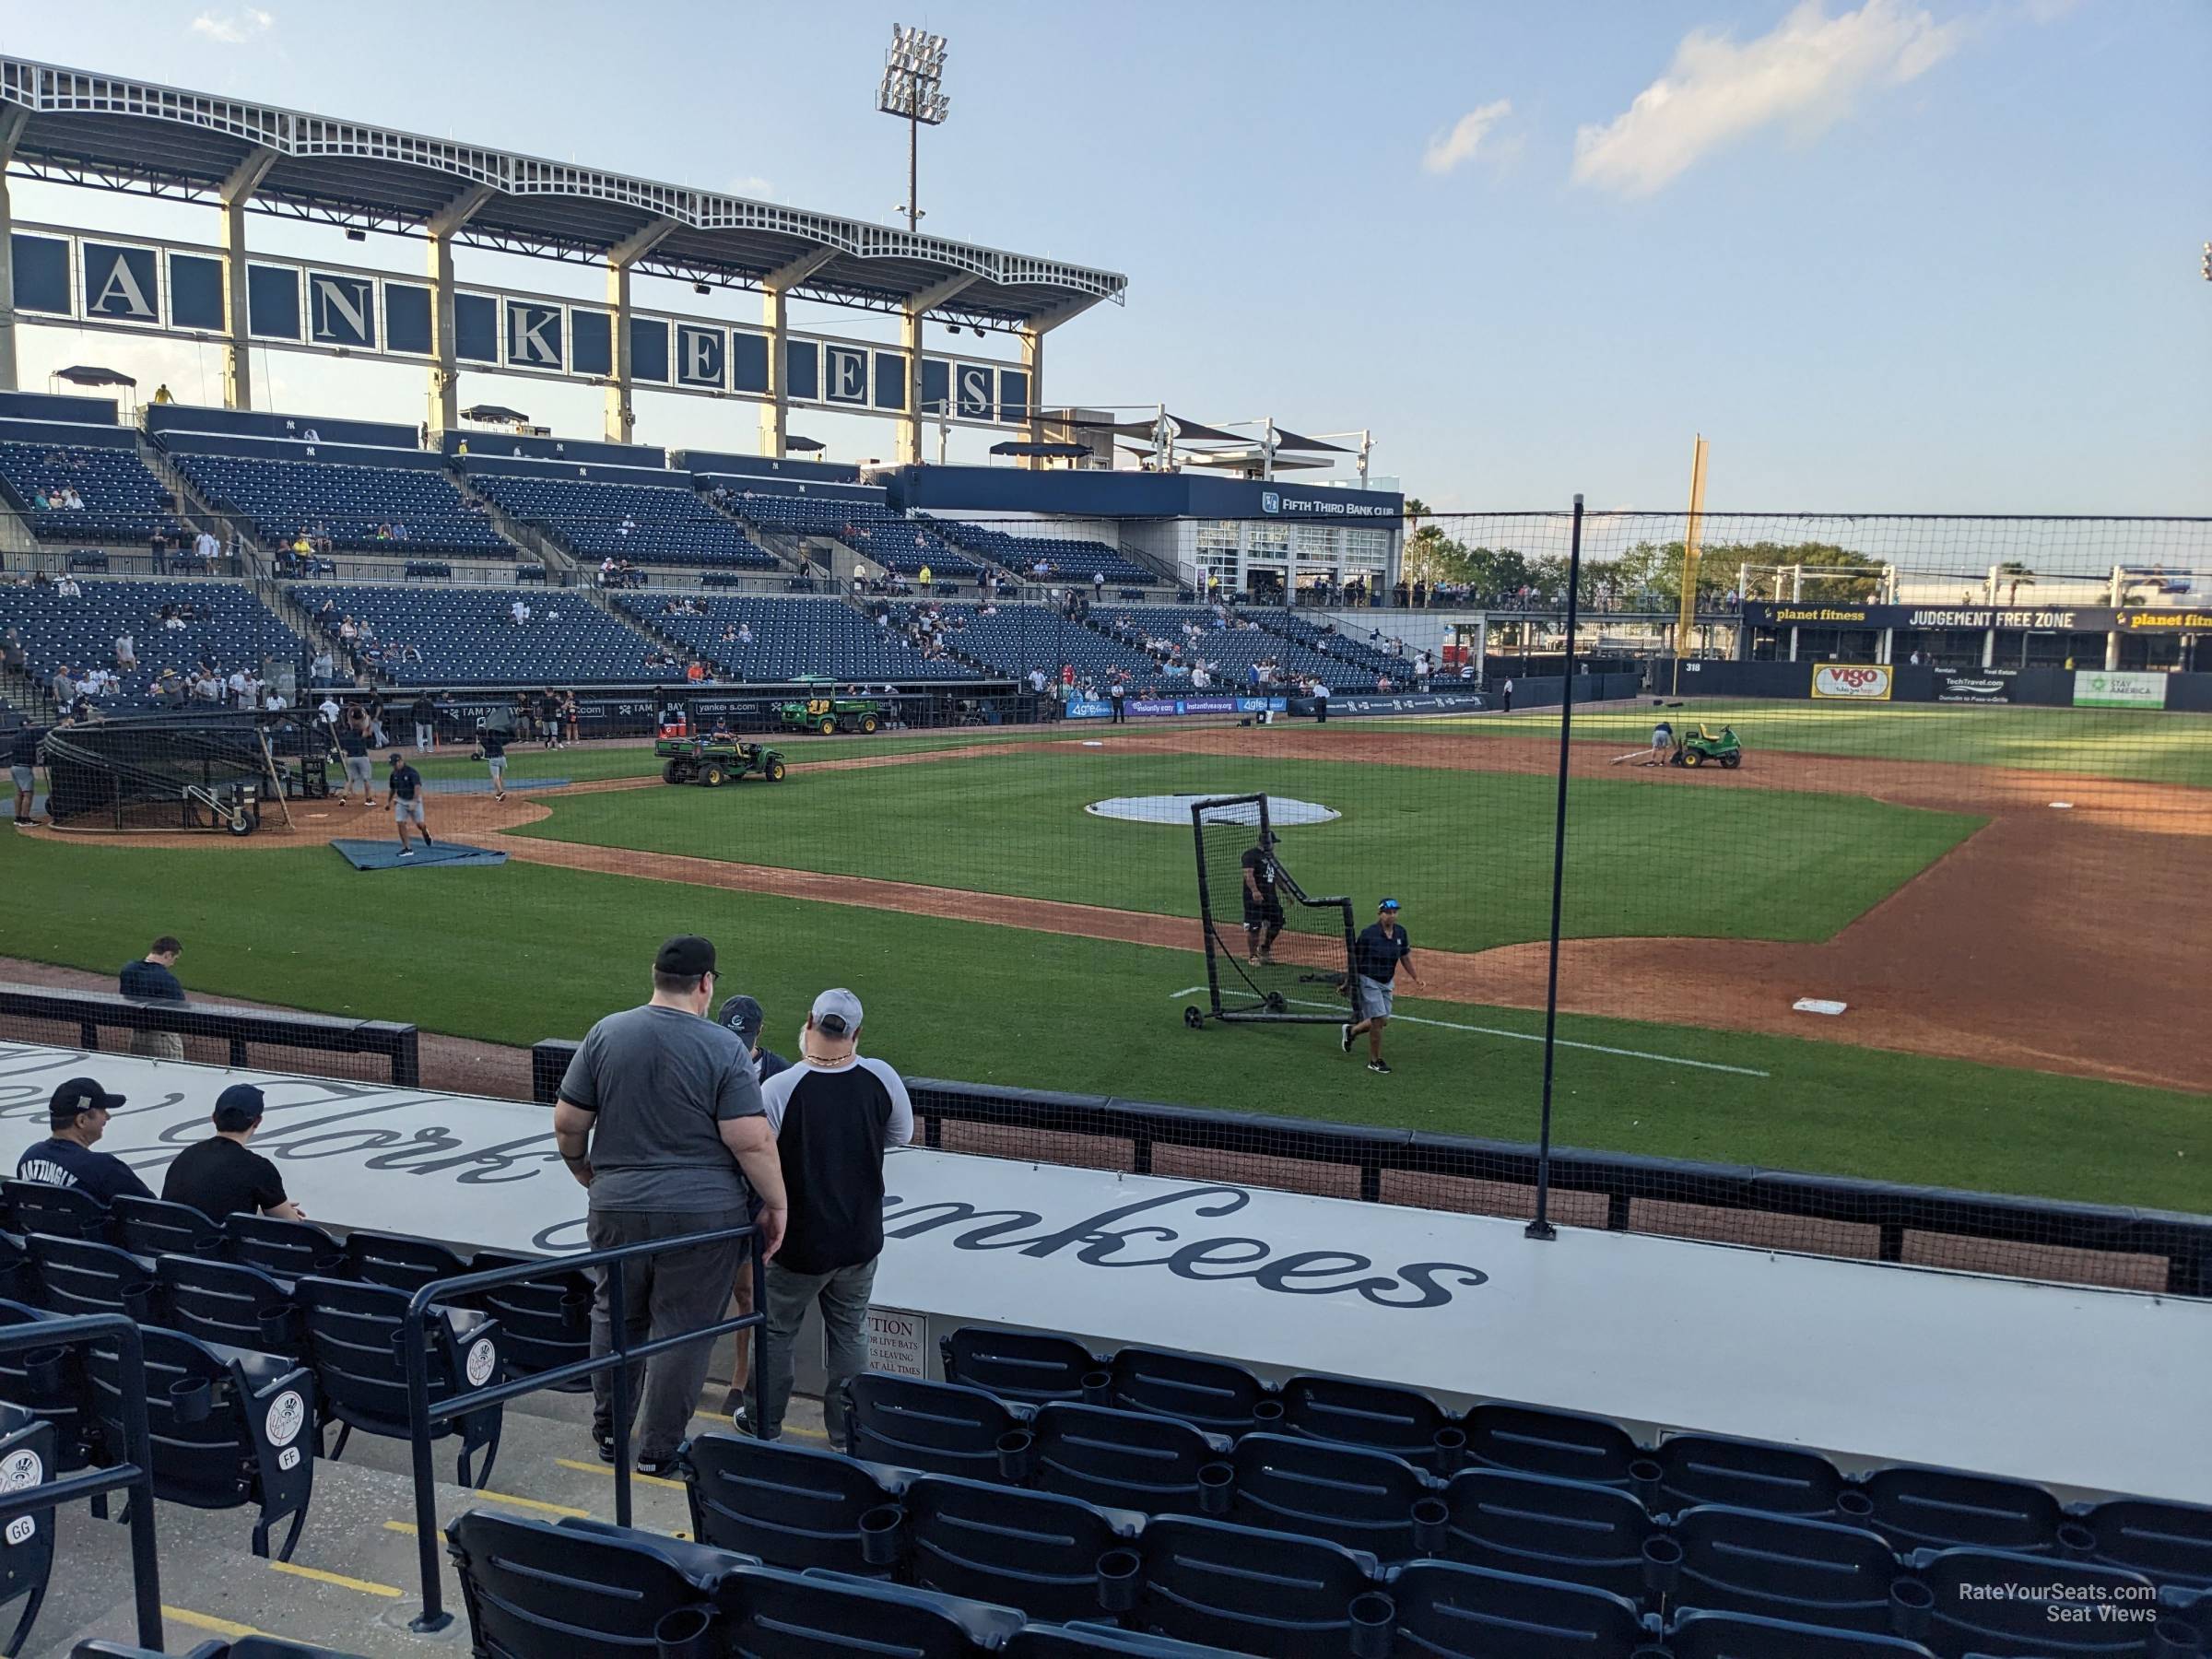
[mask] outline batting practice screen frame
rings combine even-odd
[[[1359,1018],[1348,1000],[1355,931],[1349,897],[1309,897],[1281,861],[1270,818],[1268,795],[1261,794],[1199,800],[1191,806],[1210,1016],[1224,1022],[1337,1024]],[[1275,961],[1251,961],[1242,890],[1242,857],[1255,845],[1270,855],[1286,916]],[[1194,1008],[1185,1010],[1186,1024],[1201,1024],[1204,1017]],[[1250,808],[1250,819],[1224,818],[1225,811]]]

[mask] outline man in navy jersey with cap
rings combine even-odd
[[[1358,1036],[1366,1034],[1370,1050],[1369,1071],[1387,1075],[1392,1070],[1382,1055],[1382,1033],[1393,1012],[1395,973],[1402,966],[1408,979],[1418,983],[1418,977],[1410,960],[1410,939],[1399,923],[1400,904],[1394,897],[1380,901],[1377,919],[1357,935],[1352,955],[1352,988],[1355,1021],[1341,1026],[1341,1047],[1349,1053]]]
[[[63,1082],[50,1098],[50,1137],[28,1148],[19,1158],[17,1179],[80,1190],[104,1204],[122,1194],[152,1198],[152,1193],[120,1158],[90,1149],[103,1134],[111,1113],[124,1104],[124,1097],[105,1091],[95,1079],[81,1077]]]

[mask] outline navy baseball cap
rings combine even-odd
[[[253,1085],[241,1083],[227,1087],[218,1097],[214,1110],[214,1124],[219,1131],[234,1133],[250,1128],[264,1117],[265,1099],[262,1089]]]
[[[720,1023],[737,1036],[749,1051],[757,1043],[765,1021],[765,1013],[760,1004],[749,995],[735,994],[724,1000],[720,1012]]]
[[[124,1104],[124,1096],[108,1093],[95,1079],[80,1077],[65,1081],[53,1092],[50,1100],[50,1120],[56,1125],[69,1125],[80,1113],[96,1110],[112,1111]]]
[[[1401,909],[1399,901],[1393,898],[1383,898],[1378,907],[1380,911],[1394,912]]]

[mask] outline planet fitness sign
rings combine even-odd
[[[1811,694],[1815,699],[1869,700],[1888,700],[1891,696],[1891,669],[1888,665],[1828,664],[1817,667],[1813,677]]]

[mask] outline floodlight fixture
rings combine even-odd
[[[878,111],[908,121],[910,140],[909,192],[901,209],[908,217],[910,232],[916,231],[923,212],[918,206],[918,132],[921,124],[941,125],[948,115],[949,102],[942,86],[947,53],[947,39],[914,26],[895,25],[878,91]]]

